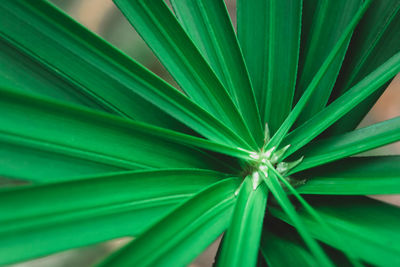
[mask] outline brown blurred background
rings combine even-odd
[[[172,78],[140,37],[116,7],[111,0],[50,0],[82,24],[118,48],[174,86],[176,85]],[[55,254],[50,256],[20,264],[11,265],[17,267],[70,267],[91,266],[102,260],[111,252],[129,241],[129,237],[116,240],[85,248],[77,249]],[[365,126],[392,118],[400,115],[400,75],[397,75],[381,98],[364,120],[362,122],[359,127]],[[217,246],[217,241],[190,265],[192,266],[211,266]],[[400,154],[400,142],[393,144],[362,154],[364,155],[377,155]],[[233,22],[236,25],[235,4],[235,0],[225,0]],[[400,196],[395,195],[386,197],[376,196],[372,196],[396,204],[400,206]]]

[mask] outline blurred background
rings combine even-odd
[[[113,3],[112,0],[49,0],[52,2],[79,22],[152,71],[172,85],[177,87],[175,82],[137,33]],[[16,267],[70,267],[91,266],[99,262],[113,251],[129,241],[131,238],[123,238],[101,244],[59,253],[39,259],[20,264],[10,265]],[[362,122],[359,127],[363,127],[371,124],[389,119],[400,115],[400,75],[397,75],[381,98],[364,120]],[[218,244],[218,240],[191,264],[192,267],[211,266]],[[377,155],[400,154],[400,142],[393,144],[362,154],[364,155]],[[229,12],[234,26],[236,26],[236,0],[225,0]],[[400,196],[395,195],[386,197],[376,196],[371,196],[400,206]]]

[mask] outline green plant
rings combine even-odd
[[[254,266],[257,262],[274,266],[302,266],[365,265],[394,266],[400,263],[399,209],[363,196],[367,194],[400,194],[400,156],[349,157],[365,151],[400,140],[400,117],[355,130],[356,126],[383,92],[387,84],[400,70],[400,1],[343,0],[327,1],[305,0],[238,0],[238,32],[236,36],[222,0],[171,0],[175,15],[163,1],[115,0],[116,4],[152,49],[180,86],[184,94],[170,86],[116,49],[88,31],[47,2],[36,0],[1,0],[0,5],[0,163],[0,175],[9,179],[30,181],[29,185],[4,188],[0,191],[0,264],[7,264],[124,236],[136,236],[134,240],[104,262],[104,266],[181,266],[189,263],[226,230],[216,258],[218,266]]]

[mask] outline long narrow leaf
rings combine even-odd
[[[260,118],[253,91],[244,61],[243,57],[240,50],[236,36],[223,0],[207,0],[203,1],[189,0],[175,0],[171,2],[178,19],[202,54],[215,72],[235,102],[254,136],[259,146],[263,143],[263,132]]]
[[[400,51],[400,38],[394,38],[397,34],[400,27],[400,1],[374,1],[357,27],[351,41],[347,55],[333,92],[335,98],[343,94],[381,64]],[[385,90],[388,85],[383,85],[377,92],[370,96],[343,118],[330,128],[328,133],[331,135],[341,133],[352,130],[357,126]]]
[[[396,265],[400,264],[400,247],[397,241],[400,237],[398,231],[400,214],[400,210],[396,207],[374,200],[364,197],[341,197],[335,196],[334,198],[328,197],[313,197],[311,203],[321,216],[339,233],[342,240],[355,255],[369,263],[378,266],[383,266]],[[335,243],[331,238],[320,231],[320,227],[303,209],[299,209],[299,214],[314,237],[334,247]],[[270,209],[272,214],[290,223],[289,218],[282,212],[275,209]]]
[[[372,0],[366,0],[362,6],[355,15],[352,20],[346,28],[339,40],[334,47],[316,74],[291,112],[280,127],[268,144],[268,148],[272,148],[274,146],[278,146],[286,135],[295,122],[298,117],[305,107],[308,101],[324,76],[344,45],[359,21],[362,17],[371,3]]]
[[[81,151],[86,153],[89,160],[93,157],[103,157],[106,163],[120,162],[120,166],[147,167],[186,167],[211,168],[220,165],[216,159],[196,149],[183,145],[176,140],[168,140],[168,131],[104,114],[97,113],[27,96],[4,90],[0,90],[0,113],[4,115],[0,116],[0,134],[5,134],[27,139],[37,143],[43,142],[68,149]]]
[[[307,169],[356,154],[400,140],[400,116],[395,118],[353,131],[348,133],[320,140],[307,146],[302,150],[298,151],[304,155],[304,160],[295,168],[290,172],[293,173]]]
[[[238,3],[238,37],[248,66],[259,107],[263,123],[267,123],[272,133],[274,134],[289,113],[291,109],[296,79],[300,40],[301,16],[302,0],[290,1],[263,1],[255,0],[251,1],[241,0]]]
[[[87,153],[75,151],[71,154],[71,150],[62,148],[58,146],[51,145],[45,142],[30,141],[26,139],[8,135],[0,134],[0,176],[12,179],[19,179],[31,181],[37,183],[43,183],[67,180],[72,180],[85,175],[93,175],[103,173],[120,171],[130,169],[134,169],[139,168],[134,166],[127,166],[123,167],[117,162],[109,162],[105,163],[101,156],[91,155],[89,160]]]
[[[268,192],[264,183],[259,185],[260,180],[257,173],[252,174],[254,175],[246,177],[240,189],[231,222],[220,246],[221,246],[216,262],[216,266],[243,266],[245,265],[252,266],[256,265],[260,241],[263,222],[267,200],[267,196]]]
[[[48,254],[63,250],[95,243],[116,237],[137,235],[163,215],[173,206],[191,196],[196,192],[216,182],[225,176],[214,172],[195,170],[159,170],[153,171],[125,172],[111,175],[92,177],[83,177],[77,181],[50,184],[46,185],[15,188],[0,191],[0,199],[2,203],[0,210],[0,264],[6,264]],[[83,232],[85,235],[71,235],[73,230]]]
[[[322,110],[309,120],[289,134],[283,141],[283,145],[292,144],[285,154],[285,157],[289,156],[321,133],[327,128],[346,114],[353,108],[358,106],[360,103],[377,90],[390,79],[394,77],[400,70],[400,52],[399,52],[365,78],[328,106]]]
[[[162,126],[178,129],[181,127],[174,119],[167,115],[156,106],[148,102],[131,89],[135,87],[149,87],[143,82],[143,78],[154,83],[159,83],[158,79],[122,53],[71,19],[46,1],[12,0],[6,0],[0,2],[0,34],[2,41],[15,56],[13,61],[1,64],[1,71],[6,75],[2,77],[14,88],[22,89],[40,93],[62,100],[92,106],[96,105],[100,108],[113,113]],[[45,88],[45,84],[38,84],[39,80],[35,80],[35,72],[40,74],[45,80],[56,80],[59,85]],[[22,61],[32,65],[25,73],[20,69],[14,70],[16,64],[21,65]]]
[[[27,0],[7,1],[0,2],[0,34],[2,41],[7,43],[8,50],[13,49],[19,57],[3,65],[7,75],[0,78],[0,83],[20,90],[29,87],[29,91],[42,92],[47,95],[61,97],[64,101],[82,102],[86,105],[89,100],[99,105],[104,109],[137,120],[151,123],[160,126],[186,132],[185,127],[172,118],[173,117],[208,138],[223,143],[234,143],[238,146],[246,147],[245,143],[238,136],[208,113],[199,107],[178,91],[113,47],[96,36],[61,12],[46,1],[40,0],[34,2]],[[21,73],[21,69],[14,71],[15,65],[9,66],[13,61],[22,64],[21,60],[35,63],[28,63],[39,69],[32,71],[48,73],[43,79],[50,80],[58,79],[65,82],[68,86],[63,85],[60,91],[53,91],[54,87],[45,88],[29,81],[36,77],[30,74]],[[19,73],[23,76],[24,84],[7,81]]]
[[[306,194],[341,195],[355,195],[378,194],[400,194],[400,156],[377,156],[375,157],[354,157],[345,159],[305,171],[295,175],[307,180],[306,183],[298,188],[299,193]]]
[[[24,92],[31,92],[61,100],[71,103],[78,104],[91,108],[117,114],[110,109],[98,102],[93,98],[77,89],[78,85],[68,81],[67,77],[63,77],[61,73],[46,67],[42,64],[26,54],[19,48],[8,41],[4,36],[0,36],[0,87],[12,88]]]
[[[116,4],[158,57],[180,86],[195,102],[219,119],[231,128],[251,145],[255,148],[255,142],[243,120],[241,115],[230,97],[224,87],[194,44],[186,33],[164,1],[158,0],[150,2],[141,0],[137,1],[119,0],[114,0]]]
[[[312,16],[311,28],[306,30],[302,37],[302,51],[299,64],[299,74],[298,83],[296,87],[296,101],[298,101],[330,53],[361,6],[362,0],[354,0],[350,1],[344,0],[337,0],[335,1],[318,1]],[[307,104],[306,108],[302,112],[298,120],[298,124],[301,124],[323,108],[327,103],[340,69],[351,37],[347,36],[345,43],[341,48],[331,65],[324,75]],[[307,2],[314,2],[309,0],[304,0]]]
[[[305,243],[312,253],[319,264],[325,266],[332,266],[332,263],[319,245],[311,236],[308,230],[296,212],[296,211],[285,192],[282,188],[279,182],[274,173],[268,172],[268,177],[262,176],[269,189],[276,199],[281,207],[290,219],[293,224],[303,239]],[[262,172],[261,175],[265,175]]]
[[[239,179],[227,179],[216,184],[199,193],[185,202],[165,217],[149,228],[141,235],[125,247],[114,254],[102,265],[105,266],[168,266],[173,265],[178,266],[182,266],[186,265],[222,233],[228,226],[236,199],[234,193],[238,186],[240,181]]]

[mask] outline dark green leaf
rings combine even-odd
[[[263,230],[260,249],[269,267],[290,266],[318,266],[317,262],[311,253],[307,249],[298,234],[283,223],[279,223],[274,221],[273,226],[271,222],[265,226]]]
[[[338,0],[334,1],[318,1],[311,18],[305,18],[311,21],[310,28],[303,33],[301,42],[302,46],[300,57],[298,83],[296,87],[296,100],[298,101],[309,85],[331,51],[339,40],[358,10],[361,8],[362,0]],[[327,103],[341,66],[351,37],[347,36],[345,43],[343,45],[318,85],[306,106],[299,117],[298,124],[301,124],[323,108]],[[305,11],[306,15],[311,12]],[[310,0],[305,0],[305,2],[310,2]],[[309,7],[308,3],[305,7]]]
[[[374,200],[364,197],[315,197],[311,203],[321,216],[339,233],[342,240],[355,255],[364,260],[372,264],[379,266],[391,266],[400,264],[400,245],[398,241],[400,237],[398,229],[399,227],[400,209],[396,207]],[[334,247],[336,242],[332,242],[331,238],[320,231],[320,227],[303,209],[299,209],[299,214],[314,237]],[[282,212],[271,209],[272,214],[290,223],[289,218]]]
[[[353,36],[339,77],[334,89],[335,98],[344,93],[396,53],[400,52],[400,38],[396,38],[400,28],[400,1],[392,1],[374,1],[357,27]],[[364,117],[387,87],[385,84],[375,93],[369,97],[338,122],[331,127],[328,134],[334,134],[343,133],[354,129]]]
[[[278,179],[273,172],[269,172],[267,177],[264,173],[260,174],[263,178],[269,189],[281,207],[290,219],[291,222],[294,226],[315,258],[316,261],[322,266],[333,266],[330,260],[316,241],[311,236],[309,231],[300,218],[297,213],[294,206],[290,201],[286,193],[283,189],[278,180]]]

